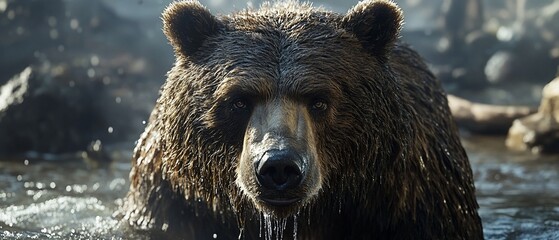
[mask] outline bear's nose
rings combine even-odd
[[[259,161],[255,163],[257,178],[259,183],[265,188],[277,190],[284,190],[296,187],[301,184],[303,177],[303,172],[302,168],[303,162],[301,157],[295,152],[291,150],[268,150]]]

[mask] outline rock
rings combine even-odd
[[[495,85],[505,85],[516,82],[544,83],[555,76],[556,72],[556,68],[559,63],[558,59],[553,58],[551,52],[552,46],[548,43],[530,36],[521,36],[519,40],[512,41],[507,44],[504,49],[497,52],[491,56],[484,68],[485,73],[489,82]]]
[[[538,112],[532,115],[516,120],[509,130],[506,142],[507,147],[513,150],[518,150],[520,151],[529,150],[535,153],[559,153],[559,77],[557,77],[544,87],[542,100]]]
[[[3,32],[0,42],[0,85],[2,89],[0,106],[0,155],[24,154],[29,152],[46,153],[58,153],[86,150],[91,142],[102,141],[103,146],[115,142],[135,140],[144,127],[142,123],[148,116],[167,68],[172,64],[171,49],[164,38],[159,25],[153,24],[147,26],[145,22],[157,22],[158,16],[144,16],[141,23],[123,17],[116,13],[114,7],[105,1],[70,1],[55,0],[46,4],[41,1],[6,1],[4,9],[0,9],[0,32]],[[146,10],[149,6],[138,5]]]
[[[34,65],[27,68],[0,87],[0,137],[0,155],[20,155],[30,151],[42,153],[61,153],[85,150],[92,141],[100,140],[107,143],[134,140],[143,128],[142,121],[148,113],[144,110],[135,106],[142,95],[135,96],[120,83],[114,82],[108,84],[105,80],[111,75],[93,76],[91,68],[75,66],[64,63],[46,63],[42,65]]]

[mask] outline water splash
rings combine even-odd
[[[130,165],[128,157],[112,162],[111,171],[87,168],[81,161],[59,161],[55,158],[47,161],[20,160],[16,161],[0,161],[0,239],[150,239],[149,232],[136,232],[127,225],[121,225],[111,216],[122,202],[119,198],[125,195],[128,189],[128,177]],[[499,139],[500,149],[483,141],[470,142],[469,153],[476,179],[476,187],[479,194],[480,214],[483,221],[485,238],[490,239],[502,239],[512,236],[522,239],[559,239],[559,165],[555,156],[548,157],[517,154],[504,151],[504,139]],[[311,219],[311,208],[307,207],[286,220],[289,229],[285,236],[281,235],[286,229],[269,215],[267,221],[262,213],[256,215],[254,220],[260,219],[260,239],[298,239],[298,225],[305,229],[309,229],[309,224],[317,219]],[[240,234],[252,232],[242,228]],[[342,200],[342,211],[346,210]],[[276,230],[275,226],[280,226],[281,230]],[[224,237],[218,233],[218,239]],[[333,204],[340,204],[337,199]],[[456,206],[459,210],[464,207]]]
[[[118,220],[112,218],[110,214],[111,209],[99,199],[91,197],[76,197],[62,196],[42,202],[34,203],[27,205],[14,205],[4,208],[0,208],[0,225],[4,225],[8,227],[0,236],[1,239],[7,239],[18,238],[18,228],[25,228],[29,236],[22,235],[21,238],[36,237],[40,239],[88,239],[101,237],[102,238],[113,234],[114,231],[119,231],[119,224]]]

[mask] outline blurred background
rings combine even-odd
[[[0,136],[10,136],[0,138],[0,153],[15,154],[31,151],[55,153],[82,150],[98,140],[102,143],[112,143],[136,139],[142,129],[157,96],[158,90],[173,62],[173,53],[161,31],[160,13],[170,1],[111,0],[80,1],[57,0],[0,0],[0,85],[3,89],[0,98]],[[554,78],[558,71],[559,57],[559,1],[551,0],[526,1],[521,0],[401,0],[397,2],[405,11],[405,24],[401,37],[422,55],[450,93],[479,102],[502,104],[520,104],[537,106],[540,100],[542,87]],[[240,1],[208,0],[201,2],[215,14],[225,14],[248,7],[257,8],[261,1]],[[345,13],[357,1],[317,1],[313,4],[337,12]],[[15,81],[21,72],[28,75],[26,80]]]
[[[127,177],[131,152],[145,125],[165,77],[174,60],[173,53],[161,31],[160,14],[170,0],[0,0],[0,238],[103,238],[104,234],[125,238],[131,238],[130,232],[109,230],[117,224],[110,216],[128,187]],[[521,127],[537,126],[531,130],[532,138],[519,136],[525,151],[513,152],[505,147],[505,139],[512,120],[499,122],[499,117],[491,120],[504,130],[478,129],[467,124],[461,125],[461,133],[473,166],[486,236],[499,239],[534,238],[559,238],[559,169],[557,155],[536,155],[541,151],[525,142],[543,141],[547,149],[559,151],[557,113],[558,89],[549,87],[548,106],[543,108],[545,98],[542,89],[556,77],[559,70],[559,0],[395,0],[404,9],[405,21],[402,38],[423,56],[449,93],[466,100],[481,103],[484,117],[503,110],[492,106],[501,105],[525,107],[532,113],[540,108],[539,115]],[[202,0],[214,15],[226,14],[246,8],[257,8],[262,1],[226,0]],[[358,1],[330,1],[312,1],[316,5],[343,14]],[[466,118],[476,123],[478,115],[470,113]]]

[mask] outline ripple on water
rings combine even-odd
[[[504,138],[493,139],[489,138],[479,139],[472,141],[465,140],[465,145],[471,162],[475,180],[478,202],[480,206],[480,215],[484,225],[484,234],[486,239],[559,239],[559,163],[557,156],[538,156],[530,154],[507,151],[504,145]]]

